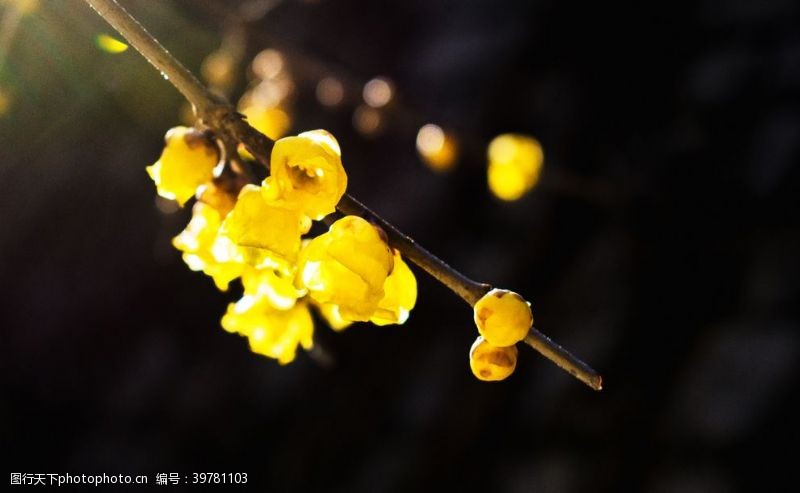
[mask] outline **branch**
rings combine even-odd
[[[134,18],[114,0],[84,0],[113,27],[192,103],[200,120],[223,137],[241,142],[254,157],[268,169],[273,142],[249,125],[228,101],[212,93],[187,69],[176,59]],[[343,214],[361,216],[377,224],[386,232],[390,245],[398,250],[407,258],[454,292],[472,306],[491,289],[490,285],[471,280],[422,247],[387,221],[347,193],[342,198],[336,208]],[[601,378],[594,370],[570,353],[533,328],[524,341],[563,369],[596,390],[601,390]]]
[[[524,342],[567,372],[593,389],[598,391],[602,390],[602,377],[595,370],[553,341],[534,327],[532,327]]]

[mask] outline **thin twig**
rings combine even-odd
[[[232,138],[242,143],[255,158],[268,169],[273,142],[249,125],[230,103],[212,93],[187,69],[176,59],[126,11],[114,0],[84,0],[102,17],[110,24],[194,105],[196,113],[203,123],[225,138]],[[377,214],[347,193],[342,198],[336,208],[343,214],[361,216],[377,224],[386,232],[390,245],[398,250],[407,258],[454,292],[472,306],[487,292],[491,289],[490,285],[473,281],[429,252]],[[601,389],[601,378],[594,370],[535,329],[532,329],[525,342],[566,371],[596,390]]]
[[[536,327],[532,327],[524,342],[563,369],[593,389],[598,391],[602,390],[602,378],[598,373],[585,363],[535,328]]]
[[[175,58],[132,16],[114,0],[84,0],[115,29],[150,63],[199,111],[202,117],[202,110],[209,110],[222,102],[216,97],[187,69]]]

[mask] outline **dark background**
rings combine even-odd
[[[81,2],[53,0],[22,21],[0,78],[14,104],[0,120],[0,367],[0,432],[9,471],[127,474],[245,472],[262,491],[594,491],[701,492],[794,490],[797,463],[800,248],[797,208],[800,191],[800,4],[789,0],[613,3],[462,1],[285,1],[245,26],[248,57],[269,46],[284,51],[297,85],[293,132],[324,127],[340,138],[352,193],[469,276],[520,292],[533,302],[537,326],[603,372],[606,389],[596,394],[531,350],[522,347],[517,372],[504,383],[480,383],[469,372],[467,352],[476,334],[469,306],[418,270],[419,303],[404,327],[355,326],[338,335],[318,324],[320,342],[336,361],[329,369],[303,353],[287,368],[249,352],[245,339],[223,332],[218,320],[236,293],[219,293],[208,278],[188,270],[169,241],[187,222],[188,210],[164,215],[155,205],[155,189],[143,170],[159,156],[164,131],[177,123],[181,97],[132,50],[116,56],[97,51],[91,39],[110,28]],[[193,71],[215,49],[240,2],[140,1],[123,3]],[[494,135],[510,131],[533,134],[543,143],[547,163],[541,185],[518,203],[500,203],[485,188],[485,146]],[[362,83],[379,74],[393,78],[398,94],[382,135],[367,139],[352,128],[352,114]],[[430,120],[457,131],[463,156],[452,174],[438,175],[421,164],[413,147],[418,126]],[[346,79],[349,102],[333,111],[316,104],[313,87],[323,74]]]

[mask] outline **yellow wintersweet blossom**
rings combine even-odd
[[[201,271],[212,278],[218,289],[225,291],[232,280],[240,276],[244,267],[242,255],[234,250],[232,254],[219,246],[219,239],[217,234],[222,223],[219,211],[204,202],[197,202],[193,207],[191,220],[185,229],[173,239],[173,246],[183,252],[182,258],[192,271]]]
[[[156,185],[158,194],[163,197],[172,200],[176,200],[180,205],[184,205],[195,193],[198,187],[211,180],[213,176],[213,170],[219,160],[219,150],[203,134],[195,129],[184,127],[174,127],[168,131],[165,137],[166,144],[158,161],[145,169]]]
[[[502,134],[492,140],[488,148],[488,184],[492,193],[502,200],[511,201],[518,199],[535,186],[539,179],[544,158],[541,146],[537,140],[529,136],[514,134]]]
[[[277,360],[282,365],[292,362],[295,358],[298,346],[308,350],[313,346],[313,321],[306,303],[300,302],[285,310],[274,307],[266,297],[244,295],[238,302],[230,304],[221,322],[222,326],[226,331],[239,334],[247,337],[252,351]]]
[[[393,267],[393,256],[386,242],[376,228],[364,219],[356,216],[346,216],[333,224],[328,232],[313,239],[300,254],[297,280],[300,285],[308,289],[309,296],[321,304],[331,303],[338,306],[341,317],[346,320],[357,321],[369,321],[384,296],[384,284]]]
[[[303,218],[296,210],[287,208],[286,204],[268,201],[262,193],[260,187],[253,185],[247,185],[242,188],[235,206],[225,219],[220,229],[220,235],[242,251],[246,263],[254,267],[263,268],[276,268],[285,273],[291,272],[300,248],[301,228],[304,223]],[[230,244],[225,247],[230,250]]]
[[[269,187],[274,187],[281,199],[290,204],[312,219],[318,220],[335,211],[336,205],[345,192],[347,184],[347,176],[341,162],[341,152],[338,142],[331,134],[323,130],[314,130],[278,140],[274,145],[271,156],[271,174],[264,183]]]
[[[502,347],[511,346],[525,338],[533,322],[533,315],[529,303],[517,293],[502,289],[492,289],[474,304],[474,320],[481,335],[490,343],[495,346]]]
[[[304,294],[304,290],[298,290],[295,286],[291,277],[284,275],[273,269],[259,269],[247,266],[242,273],[242,282],[244,289],[244,294],[259,297],[265,297],[276,309],[286,310],[294,306],[298,299]]]
[[[370,321],[376,325],[403,324],[407,319],[416,302],[417,294],[417,287],[416,278],[397,250],[394,250],[394,267],[384,284],[384,297],[379,303],[377,308]]]
[[[516,346],[504,347],[497,347],[492,345],[482,337],[480,335],[473,344],[469,354],[471,371],[479,380],[486,381],[498,381],[503,380],[512,374],[516,366],[518,351]]]

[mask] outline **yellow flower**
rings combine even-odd
[[[536,139],[524,135],[508,134],[503,134],[492,140],[488,148],[488,184],[492,193],[502,200],[511,201],[519,199],[538,182],[544,158],[541,146]]]
[[[341,152],[337,141],[331,134],[323,130],[314,130],[278,140],[273,147],[271,158],[271,174],[265,182],[270,186],[274,186],[281,198],[312,219],[318,220],[333,212],[336,205],[344,193],[347,185],[347,177],[341,162]]]
[[[171,200],[175,200],[181,205],[185,204],[195,193],[199,186],[211,180],[213,176],[213,169],[219,160],[219,150],[202,133],[194,129],[185,127],[174,127],[167,132],[165,139],[166,144],[158,161],[146,169],[149,175],[156,185],[158,194],[163,197]]]
[[[202,202],[197,202],[193,207],[191,220],[185,229],[173,239],[173,246],[183,252],[182,258],[192,271],[201,271],[212,278],[218,288],[223,291],[227,290],[229,283],[241,274],[243,267],[242,260],[235,255],[225,255],[225,251],[219,248],[217,234],[222,222],[219,212],[214,207]]]
[[[251,351],[277,360],[282,365],[294,361],[298,345],[307,350],[313,346],[313,321],[306,304],[302,302],[297,303],[287,310],[276,309],[266,297],[245,295],[238,302],[230,304],[220,323],[226,331],[248,337]]]
[[[394,267],[384,284],[384,297],[379,303],[377,308],[370,321],[376,325],[403,324],[407,319],[416,302],[417,294],[417,284],[414,274],[403,260],[399,252],[394,250]]]
[[[229,244],[224,245],[226,250],[230,250],[232,245],[240,249],[246,263],[252,266],[262,268],[276,268],[285,273],[290,273],[300,248],[301,228],[304,219],[296,210],[290,209],[283,204],[266,200],[259,187],[254,185],[246,185],[241,191],[235,206],[225,219],[220,229],[220,236],[228,240]]]
[[[479,379],[483,381],[498,381],[503,380],[512,374],[515,369],[518,352],[516,346],[504,347],[497,347],[492,345],[482,337],[479,336],[473,344],[469,355],[471,372]]]
[[[533,323],[533,318],[530,306],[520,295],[509,290],[497,289],[492,289],[479,300],[474,306],[474,320],[481,335],[490,343],[495,346],[502,347],[510,346],[524,339]]]
[[[366,321],[370,319],[384,295],[384,282],[393,268],[393,258],[388,246],[377,229],[364,219],[356,216],[346,216],[333,224],[328,232],[313,239],[300,254],[298,272],[298,280],[301,285],[309,290],[309,295],[320,304],[330,303],[338,305],[340,314],[345,320]]]
[[[298,290],[294,285],[292,278],[281,274],[280,272],[272,269],[258,269],[247,266],[242,273],[242,281],[245,295],[266,298],[276,309],[286,310],[294,306],[299,297],[305,293],[301,290]]]

